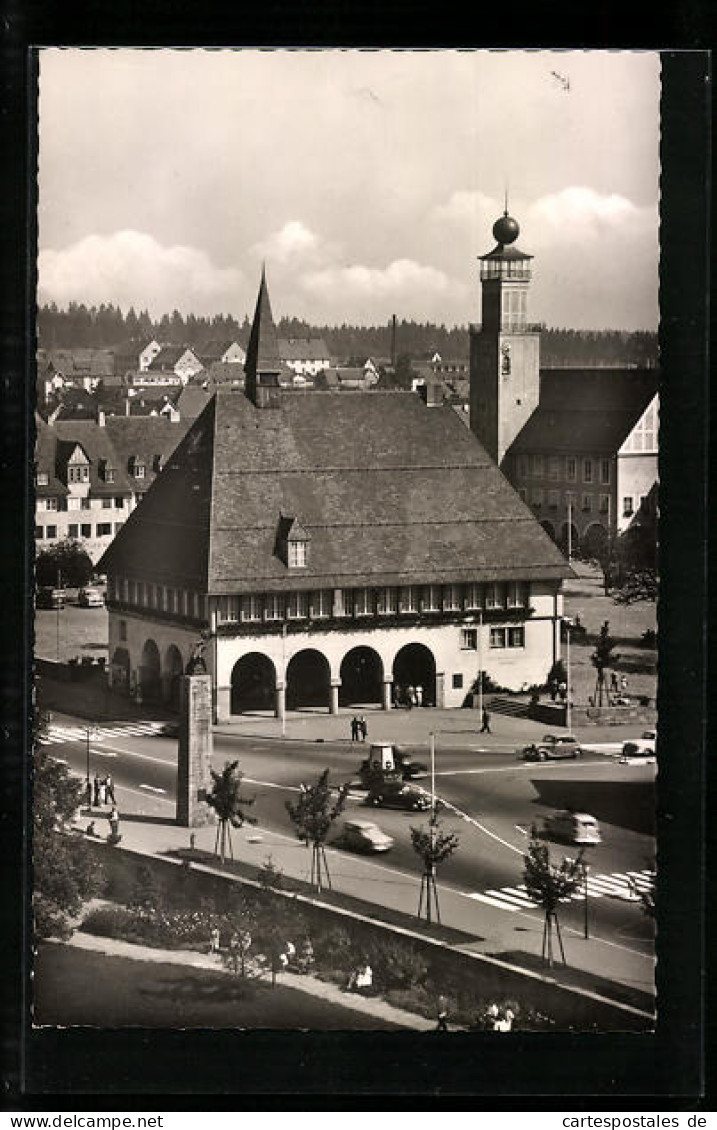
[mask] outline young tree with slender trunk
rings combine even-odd
[[[243,773],[238,769],[239,761],[227,762],[220,773],[210,768],[213,785],[211,791],[206,794],[206,802],[215,812],[219,821],[213,854],[220,854],[221,864],[225,862],[227,847],[233,860],[233,852],[231,840],[231,828],[241,828],[244,823],[256,824],[257,820],[244,812],[245,808],[254,804],[254,799],[242,795],[241,788]]]
[[[321,892],[323,880],[331,890],[331,884],[325,850],[325,843],[331,826],[344,809],[349,786],[344,784],[334,791],[329,784],[329,770],[325,769],[320,775],[315,785],[308,786],[303,784],[297,802],[286,800],[286,809],[297,831],[298,838],[312,849],[310,886]]]
[[[602,706],[605,681],[605,670],[609,667],[614,667],[620,655],[613,655],[613,650],[617,642],[609,635],[609,621],[605,620],[601,627],[595,650],[591,657],[591,661],[597,672],[595,696],[595,705]]]
[[[552,968],[553,962],[553,932],[557,939],[563,964],[566,964],[557,911],[560,902],[575,893],[584,881],[583,852],[575,859],[564,858],[559,866],[551,863],[548,847],[538,839],[534,829],[527,853],[525,857],[524,882],[528,897],[543,909],[545,916],[543,936],[542,956]]]
[[[431,816],[428,827],[410,828],[412,848],[423,862],[418,914],[421,918],[425,907],[426,920],[430,924],[432,920],[432,906],[435,907],[436,920],[440,925],[440,913],[436,880],[436,868],[454,853],[460,844],[458,834],[443,831],[434,811]]]

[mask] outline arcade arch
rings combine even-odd
[[[179,709],[180,699],[181,678],[184,672],[184,666],[181,653],[178,647],[172,643],[166,651],[163,675],[163,688],[165,700],[170,707],[175,710]]]
[[[367,646],[359,646],[352,649],[345,655],[340,668],[341,684],[339,694],[339,704],[343,706],[383,703],[383,663],[380,656],[374,649]]]
[[[421,705],[436,705],[436,666],[433,654],[427,646],[419,643],[410,643],[401,648],[396,655],[393,664],[394,698],[400,703],[408,687],[421,688]]]
[[[161,698],[161,666],[159,649],[155,641],[150,638],[145,643],[142,649],[138,682],[143,700],[156,701]]]
[[[322,652],[309,648],[296,653],[289,662],[286,673],[286,708],[292,710],[304,707],[323,707],[328,709],[330,705],[330,688],[331,676],[329,662]]]
[[[273,662],[266,656],[257,652],[251,652],[241,657],[232,668],[231,683],[230,712],[234,714],[255,711],[275,711],[276,673]]]

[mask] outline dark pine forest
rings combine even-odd
[[[173,312],[153,321],[146,310],[138,312],[131,308],[126,313],[111,304],[90,307],[72,302],[65,310],[53,304],[39,307],[37,319],[38,347],[50,351],[56,349],[101,348],[116,349],[154,337],[163,343],[186,344],[195,347],[208,340],[237,339],[246,347],[251,323],[246,315],[241,323],[231,315],[200,317]],[[658,358],[657,333],[644,331],[584,330],[545,327],[541,336],[541,364],[546,367],[643,366],[656,365]],[[390,323],[376,326],[357,326],[346,324],[339,326],[313,325],[295,318],[281,318],[278,323],[279,337],[323,337],[331,355],[340,363],[361,362],[367,357],[388,360],[392,354],[392,327]],[[469,349],[468,327],[439,325],[402,320],[396,324],[395,354],[415,360],[427,357],[437,350],[444,361],[467,361]]]

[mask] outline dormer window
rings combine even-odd
[[[153,462],[152,466],[154,473],[159,473],[162,469],[162,457],[159,453],[153,457]]]
[[[85,483],[89,481],[89,466],[85,464],[68,465],[68,482],[73,483]]]
[[[138,456],[131,456],[129,463],[129,471],[136,479],[144,479],[146,470],[145,465]]]
[[[298,568],[305,567],[307,563],[307,540],[296,540],[288,542],[288,564],[290,568]]]
[[[280,519],[277,541],[277,551],[289,569],[298,569],[305,568],[308,563],[308,551],[309,535],[296,518],[282,515]]]
[[[44,472],[38,472],[36,478],[36,482],[38,486],[47,486],[49,481],[48,474]]]

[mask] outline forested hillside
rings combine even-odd
[[[218,315],[211,318],[181,315],[177,310],[153,322],[146,310],[138,313],[132,308],[125,314],[113,305],[90,307],[74,303],[60,311],[55,304],[41,307],[38,312],[38,347],[50,350],[57,348],[110,348],[155,336],[159,341],[196,346],[209,339],[238,339],[246,346],[251,326],[247,315],[240,324],[232,315]],[[654,365],[658,362],[657,333],[601,330],[592,331],[546,328],[541,334],[541,362],[544,367],[592,367],[599,366]],[[368,357],[389,359],[392,353],[392,328],[390,322],[380,326],[314,326],[295,318],[283,318],[277,323],[280,337],[323,337],[332,356],[341,362],[360,361]],[[424,358],[437,351],[444,360],[467,360],[469,349],[468,328],[402,320],[396,324],[396,355],[407,355],[414,359]]]

